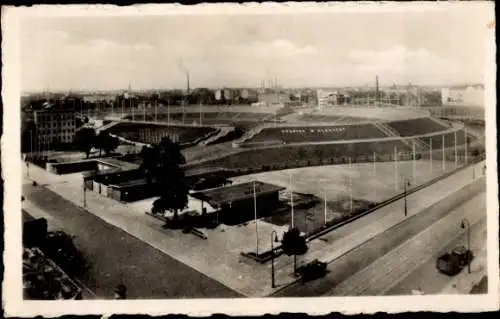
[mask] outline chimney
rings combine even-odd
[[[376,77],[376,101],[377,103],[380,102],[379,86],[378,75]]]

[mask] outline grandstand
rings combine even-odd
[[[281,126],[278,128],[269,127],[264,129],[252,137],[247,143],[256,143],[270,141],[278,141],[278,143],[298,143],[306,141],[309,142],[343,140],[348,140],[364,138],[381,138],[387,136],[370,122],[365,124],[326,126]]]
[[[108,129],[109,133],[119,136],[131,141],[143,143],[145,144],[158,143],[163,137],[168,136],[172,139],[179,142],[181,145],[186,144],[191,144],[207,138],[217,133],[217,129],[203,126],[198,126],[156,125],[156,124],[121,122]]]
[[[425,134],[439,132],[447,129],[449,127],[446,127],[434,120],[428,117],[420,118],[405,120],[395,121],[386,123],[389,127],[393,129],[401,136],[412,136]]]
[[[246,107],[181,107],[171,108],[166,114],[165,109],[155,114],[146,114],[146,120],[155,120],[155,122],[136,122],[145,118],[137,115],[137,120],[132,123],[121,122],[109,128],[110,133],[135,141],[146,143],[156,142],[164,136],[172,136],[181,143],[189,166],[211,167],[212,165],[242,172],[249,171],[320,165],[327,163],[340,163],[349,156],[354,161],[372,160],[374,152],[378,161],[391,160],[394,156],[394,149],[406,154],[412,153],[414,148],[421,156],[432,149],[460,147],[468,141],[462,123],[454,123],[436,119],[425,109],[397,106],[393,107],[349,106],[344,105],[319,110],[310,108],[293,109],[276,107],[272,108]],[[226,132],[222,132],[225,128],[230,128]]]

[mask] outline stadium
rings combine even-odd
[[[163,136],[168,136],[180,143],[187,161],[187,167],[214,167],[232,170],[235,175],[290,168],[352,162],[357,163],[377,161],[410,160],[415,156],[419,159],[430,158],[432,152],[435,159],[453,160],[456,156],[464,154],[463,150],[467,141],[472,142],[476,137],[467,132],[463,123],[439,119],[423,109],[388,105],[380,106],[341,106],[322,109],[310,109],[237,107],[188,107],[156,112],[145,110],[143,114],[127,115],[121,119],[110,123],[102,128],[128,142],[143,145],[159,142]]]

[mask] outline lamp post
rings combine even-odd
[[[467,228],[467,257],[468,271],[469,275],[471,273],[470,260],[471,262],[470,258],[469,253],[470,255],[470,225],[468,220],[464,218],[461,223],[460,227],[463,229]]]
[[[258,228],[257,209],[256,189],[255,185],[255,181],[253,181],[253,189],[254,207],[254,214],[256,233],[256,254],[258,257],[259,253],[259,241]]]
[[[404,215],[407,216],[408,214],[407,195],[407,186],[410,186],[410,183],[407,179],[404,183]]]
[[[274,244],[272,243],[280,241],[278,239],[277,233],[274,229],[271,233],[271,257],[272,255],[271,264],[271,284],[272,288],[275,288],[276,287],[275,280],[275,275],[274,258],[275,260]]]
[[[85,180],[83,180],[83,207],[86,208],[86,193]]]

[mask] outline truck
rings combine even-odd
[[[440,272],[449,276],[454,276],[461,272],[461,270],[471,262],[473,258],[473,253],[467,249],[463,246],[459,246],[451,251],[452,252],[447,252],[437,258],[436,267]]]

